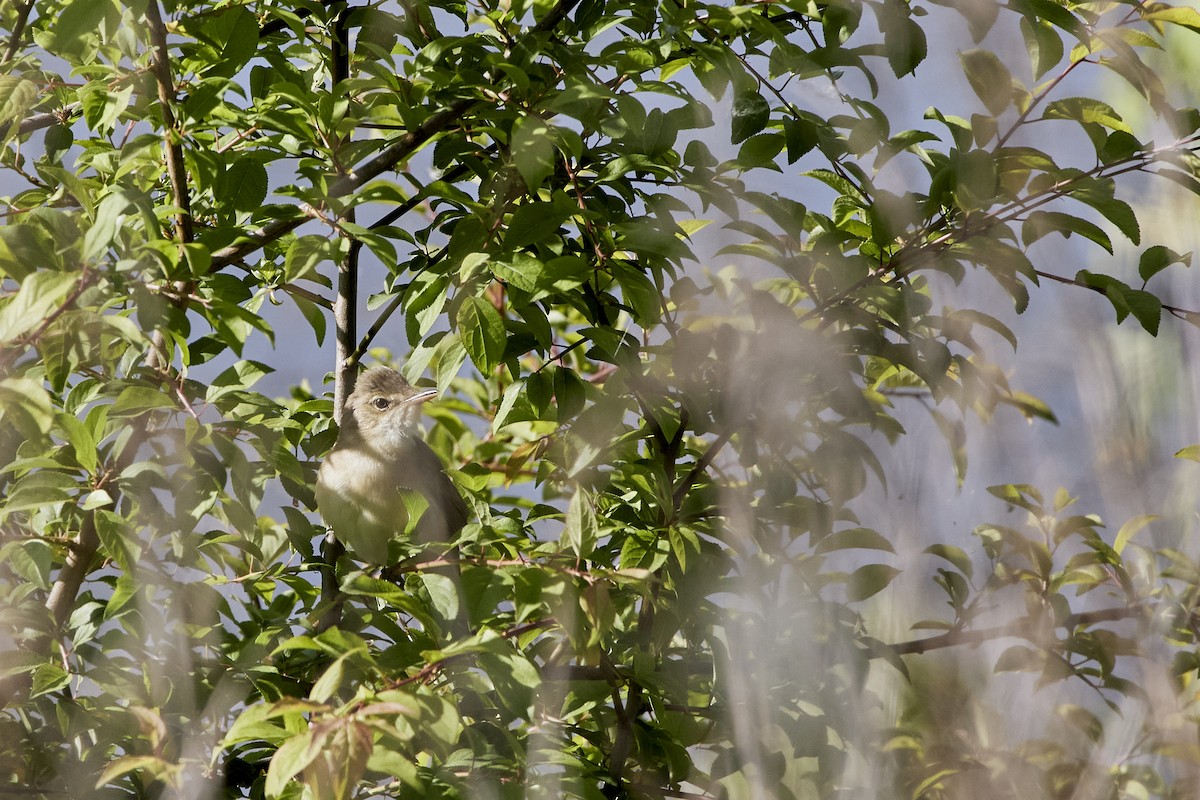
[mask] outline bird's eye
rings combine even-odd
[[[380,410],[385,410],[391,405],[391,401],[389,399],[382,397],[376,397],[371,402],[374,407]]]

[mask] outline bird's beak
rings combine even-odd
[[[434,389],[427,389],[420,391],[403,401],[403,405],[418,404],[423,403],[433,398],[437,395],[437,391]]]

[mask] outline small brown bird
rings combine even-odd
[[[434,452],[422,441],[418,425],[422,404],[436,395],[436,390],[414,388],[395,370],[377,366],[362,374],[344,409],[338,439],[318,471],[316,495],[319,510],[334,533],[356,559],[375,565],[388,565],[388,543],[405,532],[408,520],[400,489],[418,492],[429,504],[416,527],[416,540],[426,543],[451,542],[467,521],[467,508]]]

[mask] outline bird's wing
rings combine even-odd
[[[436,454],[422,441],[414,438],[400,462],[403,467],[399,482],[400,486],[414,490],[423,495],[430,505],[418,527],[418,537],[428,541],[451,541],[466,523],[468,518],[468,509],[453,483],[445,473],[442,463]]]

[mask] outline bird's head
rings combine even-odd
[[[413,387],[395,370],[385,367],[373,367],[360,376],[355,389],[347,401],[342,427],[343,431],[353,429],[365,441],[380,449],[387,450],[390,445],[400,446],[405,438],[417,436],[422,404],[436,395],[436,390]]]

